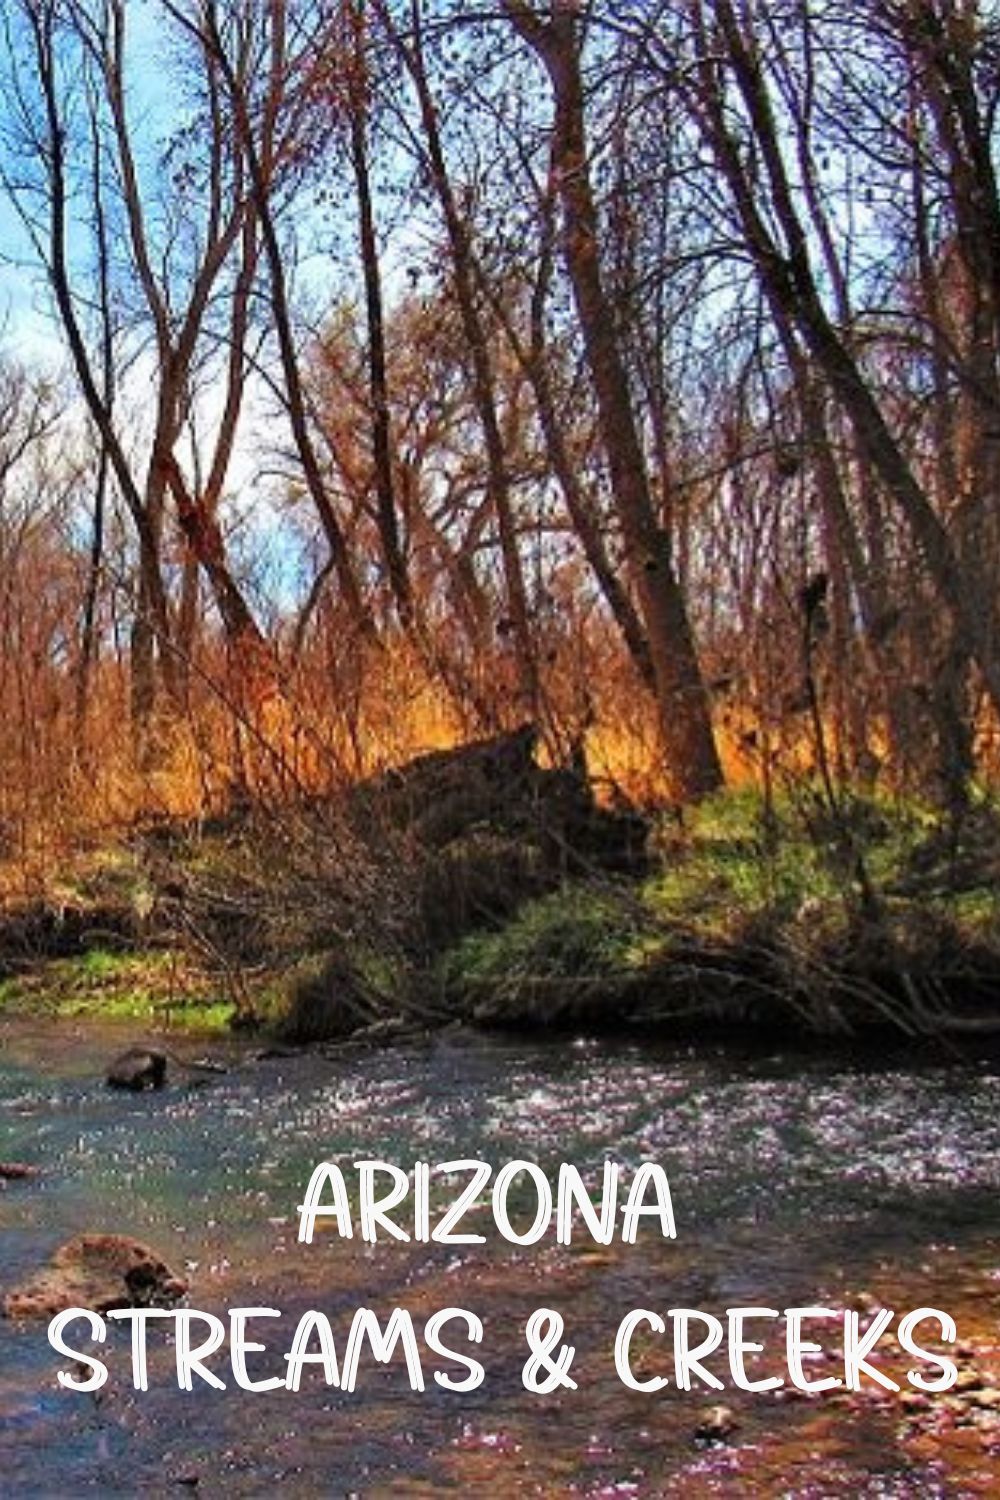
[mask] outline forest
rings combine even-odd
[[[2,184],[5,234],[0,638],[0,831],[11,899],[46,901],[121,842],[265,812],[257,869],[298,840],[297,889],[323,840],[333,885],[369,888],[368,911],[341,917],[338,931],[407,926],[398,873],[418,865],[419,904],[460,905],[490,926],[582,865],[561,808],[554,836],[566,856],[555,873],[547,830],[512,828],[511,808],[552,799],[537,764],[584,778],[577,798],[642,820],[687,879],[673,923],[721,889],[710,925],[835,905],[839,939],[877,949],[859,967],[900,969],[897,902],[923,888],[964,898],[963,911],[935,910],[930,1001],[904,980],[895,1013],[926,1011],[994,947],[991,856],[1000,680],[1000,203],[995,162],[1000,23],[988,6],[945,0],[827,3],[450,4],[445,0],[172,4],[151,0],[18,0],[4,10]],[[499,745],[531,725],[532,751],[500,799],[445,784],[419,757],[459,745]],[[352,788],[374,788],[417,758],[419,797],[472,802],[427,849],[418,817],[346,813]],[[627,948],[637,917],[617,912],[606,948]],[[583,978],[610,965],[579,932]],[[224,968],[236,1009],[251,1011],[234,958]]]

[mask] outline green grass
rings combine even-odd
[[[662,852],[662,869],[644,884],[643,898],[653,916],[661,922],[712,937],[725,937],[752,915],[783,921],[792,919],[805,903],[835,903],[840,887],[825,850],[814,845],[796,826],[794,809],[781,803],[768,820],[760,798],[745,792],[714,797],[690,814],[683,836],[669,838]]]
[[[678,942],[740,943],[743,938],[768,939],[804,953],[850,936],[856,886],[844,868],[842,837],[808,800],[781,800],[767,819],[759,796],[745,792],[714,797],[688,814],[683,829],[666,822],[658,832],[659,869],[635,886],[570,884],[555,894],[529,902],[499,930],[468,936],[445,954],[438,971],[444,990],[496,986],[508,994],[519,984],[539,979],[621,980],[652,970]],[[951,893],[909,897],[892,892],[937,824],[931,811],[916,805],[869,799],[844,805],[845,825],[893,924],[902,917],[919,928],[922,914],[951,923],[962,942],[986,941],[1000,948],[1000,885],[987,858],[992,847],[981,831],[976,835],[984,849],[981,885]]]
[[[640,969],[656,936],[641,902],[624,889],[599,888],[574,883],[553,894],[528,903],[500,931],[470,934],[444,955],[439,976],[446,991],[453,985],[512,987],[526,981],[562,979],[611,979]]]
[[[166,1023],[172,1027],[224,1031],[234,1010],[232,1004],[221,999],[206,978],[181,969],[177,956],[160,948],[121,951],[93,948],[78,957],[45,961],[24,972],[0,981],[0,1009],[15,1014],[45,1013],[57,1017],[91,1017],[109,1020]]]
[[[927,906],[939,916],[950,918],[969,941],[975,940],[1000,947],[1000,890],[983,888],[955,893],[944,897],[935,897],[927,902]]]

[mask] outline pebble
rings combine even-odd
[[[707,1409],[702,1414],[695,1432],[696,1439],[707,1441],[722,1441],[738,1429],[739,1423],[731,1408],[720,1404]]]

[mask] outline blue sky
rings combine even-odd
[[[65,347],[53,311],[44,273],[38,265],[28,236],[5,192],[0,192],[0,347],[29,363],[41,363],[48,369],[65,361]],[[156,0],[128,0],[127,17],[130,52],[127,72],[133,117],[151,137],[164,139],[172,123],[174,106],[170,75]]]

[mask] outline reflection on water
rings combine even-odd
[[[255,1494],[280,1483],[290,1492],[562,1494],[748,1493],[814,1493],[949,1493],[934,1457],[895,1442],[899,1408],[731,1398],[742,1425],[728,1446],[701,1450],[692,1435],[713,1393],[632,1395],[616,1380],[611,1354],[617,1322],[631,1307],[774,1305],[862,1295],[905,1310],[925,1302],[977,1320],[978,1333],[995,1325],[996,1190],[1000,1181],[1000,1071],[989,1063],[890,1063],[876,1071],[834,1059],[790,1060],[590,1043],[543,1046],[461,1037],[336,1063],[313,1056],[245,1064],[199,1088],[178,1083],[161,1095],[113,1095],[100,1086],[101,1069],[121,1035],[9,1024],[0,1036],[0,1156],[42,1166],[37,1182],[10,1184],[0,1198],[3,1283],[14,1282],[82,1228],[134,1232],[192,1275],[191,1305],[218,1312],[242,1303],[282,1308],[290,1328],[305,1307],[323,1308],[343,1338],[356,1306],[408,1306],[417,1322],[447,1304],[471,1308],[484,1318],[486,1383],[470,1396],[410,1391],[403,1367],[364,1371],[353,1396],[305,1380],[299,1394],[179,1393],[163,1380],[142,1397],[129,1391],[126,1348],[109,1357],[113,1379],[97,1399],[58,1392],[44,1329],[0,1326],[0,1455],[8,1481],[22,1493],[126,1492],[181,1483]],[[647,1157],[668,1169],[679,1233],[675,1243],[642,1238],[636,1247],[542,1244],[521,1250],[499,1242],[485,1218],[486,1246],[361,1245],[327,1237],[299,1247],[295,1209],[315,1161],[380,1157],[403,1165],[466,1156],[536,1159],[554,1178],[563,1159],[595,1172],[610,1154],[630,1169]],[[524,1321],[543,1302],[565,1313],[580,1389],[537,1398],[520,1387]],[[993,1460],[969,1442],[961,1483],[974,1493]],[[261,1357],[260,1374],[277,1373],[291,1334]]]

